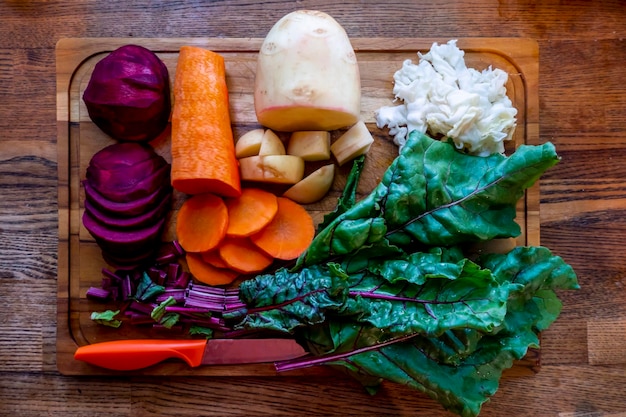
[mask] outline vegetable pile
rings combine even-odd
[[[343,368],[372,391],[383,380],[394,381],[425,392],[448,409],[463,416],[477,416],[484,402],[496,392],[502,372],[524,356],[529,347],[539,347],[538,333],[547,328],[558,316],[562,306],[555,291],[578,288],[576,275],[571,267],[544,247],[518,247],[505,254],[487,254],[471,260],[463,253],[464,244],[517,235],[521,232],[514,221],[516,201],[558,158],[552,145],[522,146],[509,157],[495,154],[485,158],[459,153],[451,142],[442,142],[413,131],[398,157],[387,170],[381,183],[363,200],[354,203],[354,188],[348,188],[338,209],[328,217],[296,267],[258,276],[241,284],[238,292],[245,307],[225,311],[224,316],[236,331],[270,330],[291,334],[312,354],[308,357],[276,364],[279,371],[323,364]]]
[[[559,158],[552,143],[520,147],[505,157],[501,141],[511,137],[515,122],[500,72],[468,72],[453,42],[425,54],[418,68],[406,61],[396,76],[395,94],[406,103],[377,112],[379,127],[388,126],[401,150],[371,193],[359,201],[355,198],[366,155],[374,139],[360,116],[360,81],[354,53],[344,30],[330,16],[314,11],[298,11],[284,17],[272,29],[260,50],[255,87],[255,110],[262,128],[251,130],[235,141],[231,129],[224,57],[197,47],[181,47],[174,87],[172,167],[147,144],[117,142],[94,155],[86,171],[84,225],[95,238],[112,270],[104,268],[101,286],[88,288],[87,297],[120,307],[115,311],[94,312],[92,320],[114,328],[126,323],[187,330],[189,335],[210,338],[281,334],[295,338],[310,355],[275,364],[278,371],[321,365],[341,368],[374,393],[383,380],[404,384],[428,394],[450,411],[466,417],[477,417],[483,404],[497,391],[502,372],[540,343],[538,335],[557,318],[562,308],[557,292],[579,288],[573,268],[545,247],[519,246],[506,253],[476,253],[468,248],[497,239],[515,238],[522,232],[515,221],[517,201]],[[332,185],[335,167],[353,163],[337,205],[315,229],[310,213],[301,205],[321,199]],[[176,240],[160,245],[161,232],[173,190],[186,194],[175,218]],[[438,111],[421,99],[434,96],[420,70],[441,81]],[[335,161],[304,177],[304,162],[329,160],[333,154]],[[347,128],[332,144],[329,130]],[[263,186],[268,184],[289,187],[279,194]],[[284,142],[274,130],[291,134]],[[474,80],[478,90],[462,90]],[[449,78],[432,73],[442,68]],[[412,117],[423,106],[424,117]]]
[[[314,226],[312,217],[302,206],[284,197],[278,197],[271,192],[256,188],[243,188],[240,197],[225,200],[211,193],[198,194],[187,199],[178,212],[176,226],[176,235],[181,246],[186,252],[187,264],[191,273],[198,281],[211,285],[225,285],[233,283],[239,276],[262,272],[272,265],[275,260],[293,260],[306,250],[314,235]]]
[[[275,364],[278,371],[321,365],[341,367],[373,393],[383,380],[404,384],[428,394],[449,410],[463,416],[477,416],[483,404],[497,391],[502,372],[524,357],[530,347],[540,347],[538,334],[556,320],[562,308],[557,292],[579,288],[573,269],[546,247],[517,247],[507,253],[468,255],[465,250],[468,244],[519,235],[520,231],[514,220],[516,200],[559,159],[552,144],[520,147],[508,158],[497,153],[485,158],[459,153],[451,142],[443,142],[414,131],[378,186],[358,203],[354,197],[364,158],[356,160],[336,210],[328,214],[305,253],[293,265],[243,281],[237,289],[224,289],[195,284],[179,269],[174,251],[161,259],[168,261],[143,273],[117,275],[114,281],[136,290],[113,290],[126,305],[123,314],[133,322],[167,327],[187,326],[191,334],[201,334],[205,337],[230,337],[282,333],[293,337],[310,352],[309,356]],[[115,314],[105,312],[101,319],[109,325],[117,325]]]

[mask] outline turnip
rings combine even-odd
[[[265,132],[265,129],[261,128],[257,128],[247,132],[238,139],[235,146],[236,158],[241,158],[256,155],[258,155]]]
[[[284,145],[282,141],[277,134],[270,129],[266,129],[262,138],[261,143],[259,150],[258,155],[282,155],[286,154],[286,150]]]
[[[340,166],[368,152],[374,140],[366,125],[363,121],[360,121],[345,132],[331,145],[330,150]]]
[[[241,179],[245,181],[249,181],[264,182],[278,184],[294,184],[300,181],[304,175],[305,164],[303,158],[293,155],[256,155],[239,159]]]
[[[318,130],[333,130],[353,125],[359,119],[361,94],[359,69],[355,53],[344,29],[339,23],[326,13],[308,10],[300,10],[285,15],[271,28],[263,42],[258,56],[255,83],[254,105],[258,120],[262,125],[277,131]]]

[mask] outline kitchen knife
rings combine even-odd
[[[96,343],[79,347],[75,353],[74,358],[103,368],[122,371],[142,369],[158,363],[168,359],[177,358],[186,362],[189,366],[238,364],[271,362],[296,358],[307,353],[298,343],[291,339],[271,338],[269,339],[222,339],[200,340],[141,339],[112,341]]]

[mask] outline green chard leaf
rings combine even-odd
[[[560,257],[552,254],[548,248],[539,246],[540,247],[516,247],[506,254],[487,254],[477,260],[483,267],[492,270],[497,281],[510,285],[509,312],[515,312],[518,319],[524,314],[532,316],[534,320],[532,324],[537,332],[547,329],[552,322],[557,318],[561,310],[561,304],[556,295],[555,290],[574,290],[580,288],[575,271]],[[513,316],[508,316],[505,324],[514,328],[518,326],[510,323]]]
[[[118,328],[122,325],[122,321],[114,317],[121,312],[118,310],[114,311],[110,310],[99,312],[91,312],[90,319],[99,324],[109,327]]]
[[[202,336],[208,339],[209,339],[213,338],[214,332],[214,330],[210,328],[198,325],[192,325],[189,330],[189,334],[193,336]]]
[[[165,287],[157,284],[153,282],[149,275],[144,271],[141,275],[135,294],[135,298],[139,301],[145,302],[151,299],[156,296],[165,293]]]
[[[352,167],[346,179],[346,183],[343,190],[342,194],[338,200],[335,210],[325,215],[322,222],[318,226],[318,230],[321,230],[333,221],[337,217],[352,207],[356,203],[357,187],[363,170],[365,159],[365,155],[361,155],[353,160]]]
[[[179,320],[181,316],[177,313],[171,313],[166,311],[166,307],[176,305],[177,301],[174,297],[170,296],[165,300],[155,307],[151,313],[151,318],[160,324],[167,328],[172,328]]]
[[[421,390],[442,404],[445,408],[462,416],[471,417],[477,416],[483,404],[497,391],[503,371],[525,356],[529,347],[539,347],[538,332],[548,327],[560,313],[561,304],[554,290],[579,288],[572,268],[559,257],[552,255],[548,249],[541,247],[517,247],[507,254],[486,255],[481,259],[483,267],[492,268],[494,278],[501,286],[509,288],[506,314],[501,325],[486,331],[469,327],[450,329],[434,337],[418,333],[410,333],[400,336],[382,330],[375,325],[342,319],[299,330],[298,338],[316,356],[312,359],[287,361],[278,365],[278,369],[285,370],[321,364],[342,368],[373,392],[377,381],[388,380]]]
[[[386,171],[380,184],[366,197],[338,216],[318,233],[308,249],[298,260],[297,265],[309,265],[349,254],[370,247],[404,246],[418,244],[430,246],[450,246],[462,243],[517,236],[521,232],[515,220],[516,204],[527,188],[534,184],[545,170],[557,163],[559,159],[551,142],[538,146],[521,146],[509,157],[497,154],[486,157],[467,155],[457,151],[452,143],[439,141],[412,131],[401,153]]]
[[[290,333],[296,327],[316,324],[322,322],[326,319],[326,311],[340,310],[344,305],[348,290],[343,275],[333,273],[333,269],[326,266],[313,266],[298,272],[291,272],[285,268],[281,268],[273,274],[262,274],[253,279],[242,282],[239,289],[239,295],[241,299],[248,307],[241,322],[237,324],[236,329],[260,329],[280,331]],[[224,314],[224,318],[228,320],[236,319],[241,316],[241,312],[229,312]]]
[[[240,296],[249,308],[240,327],[247,329],[268,329],[292,333],[297,327],[316,324],[340,315],[367,325],[372,325],[392,336],[416,332],[436,336],[450,329],[461,328],[471,328],[489,331],[503,323],[509,287],[496,281],[491,272],[464,258],[451,263],[448,258],[459,257],[454,250],[433,249],[430,253],[416,253],[396,259],[373,259],[357,261],[346,260],[350,266],[361,265],[362,269],[358,271],[349,271],[338,264],[316,265],[293,273],[283,269],[274,274],[262,275],[241,284]]]
[[[482,269],[476,264],[466,259],[453,264],[438,263],[442,272],[427,270],[425,274],[419,270],[425,254],[415,253],[402,260],[385,260],[378,262],[372,262],[372,266],[365,271],[351,274],[349,283],[349,296],[342,311],[346,315],[354,315],[359,322],[370,324],[392,335],[400,335],[416,332],[425,335],[438,335],[447,330],[464,327],[489,331],[501,324],[506,312],[506,303],[508,296],[508,286],[500,285],[494,278],[489,270]],[[398,268],[404,262],[405,268]]]

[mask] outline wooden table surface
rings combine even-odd
[[[540,51],[539,67],[540,141],[553,141],[563,160],[541,179],[541,243],[563,257],[577,271],[582,289],[560,294],[565,306],[559,319],[542,337],[542,368],[537,374],[503,379],[498,393],[483,407],[482,416],[625,416],[626,410],[626,180],[626,3],[622,0],[600,1],[513,1],[317,1],[98,1],[4,0],[0,8],[0,415],[30,416],[269,415],[396,415],[449,416],[437,403],[408,388],[387,383],[374,398],[348,377],[171,377],[73,377],[60,375],[55,364],[58,217],[57,212],[57,167],[55,95],[55,44],[60,38],[93,37],[263,37],[277,19],[296,8],[322,9],[337,19],[351,37],[516,37],[537,39]]]

